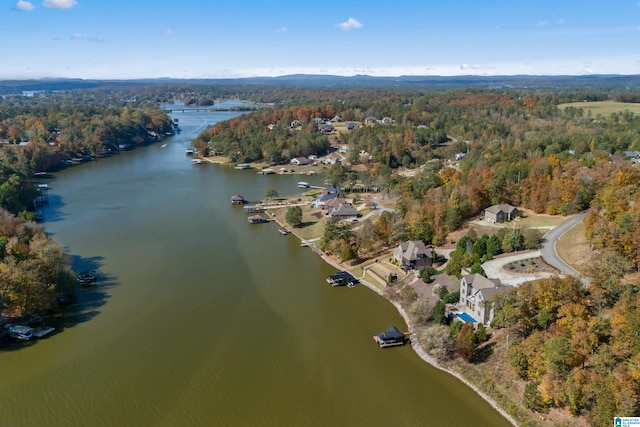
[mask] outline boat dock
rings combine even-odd
[[[53,327],[44,327],[44,328],[32,331],[32,335],[38,338],[40,338],[54,331],[56,329]]]
[[[382,348],[398,346],[404,346],[406,339],[405,334],[400,331],[395,327],[389,327],[386,331],[373,336],[374,341]]]
[[[341,271],[337,273],[330,276],[326,279],[328,283],[334,286],[342,286],[346,285],[349,287],[354,287],[360,281],[349,273],[345,271]]]
[[[258,224],[268,222],[267,218],[266,220],[262,215],[254,215],[247,218],[247,219],[250,224]]]
[[[266,209],[264,206],[260,205],[253,205],[251,206],[245,206],[243,209],[245,213],[261,213],[266,211]]]

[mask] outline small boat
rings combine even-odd
[[[161,148],[166,148],[168,144],[164,143],[166,144],[161,145]]]
[[[27,326],[19,325],[13,325],[9,324],[4,327],[7,328],[11,337],[27,341],[33,336],[33,329]]]
[[[306,182],[301,182],[303,181],[297,183],[297,185],[298,188],[309,188],[310,186],[310,184]]]
[[[192,164],[197,165],[201,164],[204,162],[200,159],[192,159],[191,162]]]
[[[84,272],[78,273],[76,274],[78,282],[81,284],[88,284],[97,282],[97,272],[95,271],[86,271],[88,272]]]
[[[194,153],[194,149],[190,148],[187,148],[185,151],[186,155],[193,155]]]
[[[287,235],[291,232],[290,231],[284,228],[280,228],[279,227],[278,232],[283,235]]]

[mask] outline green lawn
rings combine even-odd
[[[628,110],[635,114],[640,114],[640,104],[634,103],[627,103],[608,101],[600,101],[596,102],[580,102],[561,104],[557,108],[564,109],[568,107],[582,108],[585,112],[584,116],[587,117],[588,112],[591,111],[591,116],[595,118],[599,113],[603,116],[608,116],[614,113],[622,112]]]
[[[548,215],[540,216],[532,215],[524,218],[520,218],[516,221],[517,225],[521,228],[534,227],[549,227],[558,225],[567,219],[566,217],[558,216],[546,216]]]

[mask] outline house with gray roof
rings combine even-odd
[[[329,215],[333,217],[337,217],[343,220],[351,220],[357,218],[358,214],[357,209],[350,204],[345,202],[340,204],[332,209]]]
[[[518,209],[508,204],[498,204],[485,209],[485,220],[492,223],[500,223],[513,220],[519,215]]]
[[[433,264],[433,260],[435,255],[433,248],[427,248],[423,242],[419,240],[412,241],[407,241],[402,243],[394,249],[393,258],[401,264],[405,270],[410,270],[419,269],[425,267],[429,267]]]
[[[490,300],[493,296],[510,288],[510,286],[503,285],[499,279],[489,279],[477,273],[476,274],[464,275],[460,282],[460,305],[474,317],[478,321],[486,325],[490,324],[494,316],[494,311]]]

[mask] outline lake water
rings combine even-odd
[[[264,197],[266,187],[275,187],[282,196],[299,194],[296,176],[264,175],[213,165],[192,165],[184,152],[192,139],[208,125],[238,115],[232,112],[185,112],[175,113],[183,132],[167,140],[165,149],[159,143],[59,172],[50,183],[50,205],[44,208],[45,228],[71,253],[76,270],[98,269],[100,276],[97,287],[79,290],[78,303],[50,322],[58,328],[53,336],[25,343],[10,343],[0,348],[0,424],[11,426],[406,426],[491,426],[510,425],[494,410],[461,382],[423,362],[409,346],[380,350],[371,338],[393,324],[404,331],[407,327],[392,305],[367,288],[331,288],[324,279],[335,271],[293,237],[280,235],[275,224],[249,225],[241,207],[231,206],[229,197],[238,193],[253,201]]]

